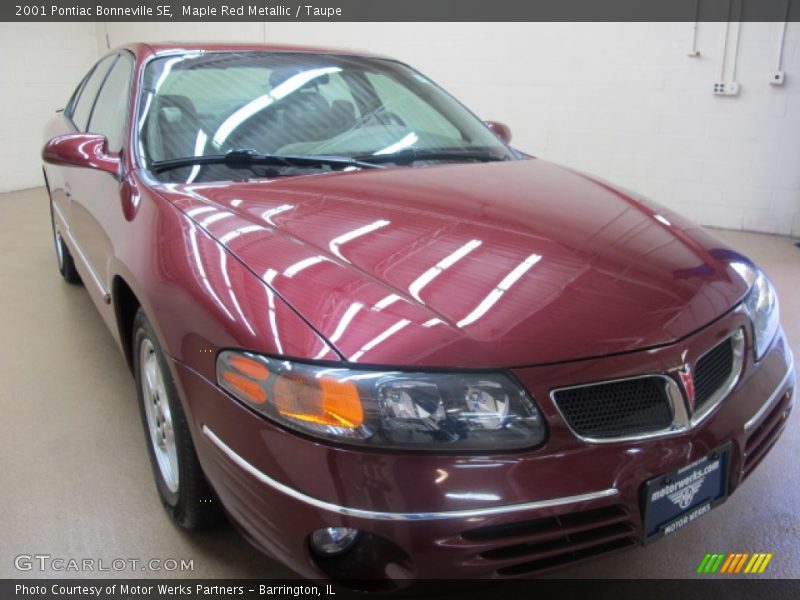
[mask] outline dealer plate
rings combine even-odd
[[[698,461],[670,473],[659,476],[645,482],[643,491],[644,497],[643,511],[645,544],[670,534],[687,525],[727,499],[729,463],[732,444],[728,443]]]

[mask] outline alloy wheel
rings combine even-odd
[[[160,473],[168,489],[173,493],[177,493],[179,486],[179,476],[177,450],[173,425],[173,421],[165,386],[163,374],[152,342],[146,338],[141,342],[139,362],[144,405],[150,440]]]

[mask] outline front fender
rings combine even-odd
[[[211,381],[215,380],[215,360],[219,350],[232,347],[273,355],[307,359],[338,360],[338,355],[289,305],[198,225],[134,177],[123,194],[123,213],[126,217],[118,232],[112,232],[116,252],[111,264],[112,278],[119,277],[128,285],[155,328],[163,348],[175,360],[180,361]]]

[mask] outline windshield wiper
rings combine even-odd
[[[395,153],[366,155],[354,157],[357,161],[375,164],[390,163],[405,165],[421,161],[477,161],[484,162],[505,161],[509,158],[488,151],[472,150],[435,150],[413,149],[405,149]]]
[[[157,173],[163,172],[188,166],[222,164],[232,168],[249,168],[254,165],[293,167],[312,167],[327,166],[344,168],[348,167],[369,168],[381,168],[372,162],[364,162],[354,158],[343,156],[284,155],[274,154],[263,154],[250,150],[234,150],[223,154],[201,155],[155,161],[151,162],[151,168]]]

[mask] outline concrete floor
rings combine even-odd
[[[47,199],[43,188],[0,195],[0,329],[3,341],[0,347],[0,440],[0,577],[88,576],[92,574],[19,572],[13,565],[18,554],[48,554],[54,557],[102,559],[106,565],[115,559],[193,559],[194,571],[182,575],[205,578],[290,577],[291,571],[253,550],[229,525],[203,534],[189,534],[171,525],[157,498],[145,449],[132,377],[83,287],[65,284],[58,275],[51,237]],[[582,577],[689,578],[706,552],[774,552],[766,576],[800,578],[800,468],[800,419],[795,415],[781,440],[758,469],[724,506],[661,542],[558,572],[557,576]],[[800,357],[800,251],[790,238],[719,230],[720,237],[758,262],[774,280],[781,298],[783,324],[796,356]],[[153,577],[182,574],[125,570],[118,576]]]

